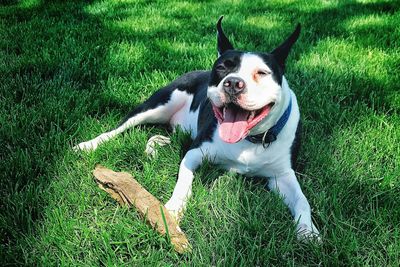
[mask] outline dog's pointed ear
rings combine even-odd
[[[285,67],[285,62],[288,55],[293,45],[297,40],[299,36],[301,28],[300,23],[298,23],[295,30],[294,31],[283,43],[272,51],[271,54],[273,54],[275,58],[283,70]]]
[[[224,33],[222,28],[221,24],[223,17],[224,16],[221,16],[218,21],[217,24],[217,42],[218,56],[222,55],[222,54],[228,50],[232,50],[234,49],[232,44],[231,44],[229,40]]]

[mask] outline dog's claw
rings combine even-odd
[[[157,155],[156,144],[159,146],[164,146],[171,143],[170,138],[162,135],[156,135],[149,138],[149,140],[147,142],[145,152],[147,155],[154,158]]]

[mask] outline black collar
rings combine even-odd
[[[260,134],[251,136],[247,136],[245,139],[251,142],[256,144],[258,143],[262,143],[263,147],[265,148],[269,146],[270,144],[276,140],[278,135],[281,131],[287,122],[289,118],[291,112],[292,104],[292,100],[290,96],[289,104],[287,108],[275,125],[265,132]]]

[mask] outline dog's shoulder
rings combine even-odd
[[[186,73],[179,77],[170,84],[170,86],[182,91],[185,91],[190,94],[195,94],[201,86],[202,87],[208,84],[209,79],[210,75],[210,71],[202,70],[196,70],[198,71],[193,71]]]

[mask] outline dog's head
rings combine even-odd
[[[260,124],[267,119],[269,114],[282,100],[282,84],[285,65],[285,61],[292,46],[296,41],[300,32],[300,25],[298,25],[293,33],[279,46],[270,53],[262,53],[246,52],[235,50],[223,31],[221,26],[222,16],[218,21],[217,25],[218,53],[219,56],[212,69],[210,82],[207,93],[212,105],[214,113],[220,125],[219,130],[219,134],[222,140],[229,143],[235,143],[245,138],[254,127]]]

